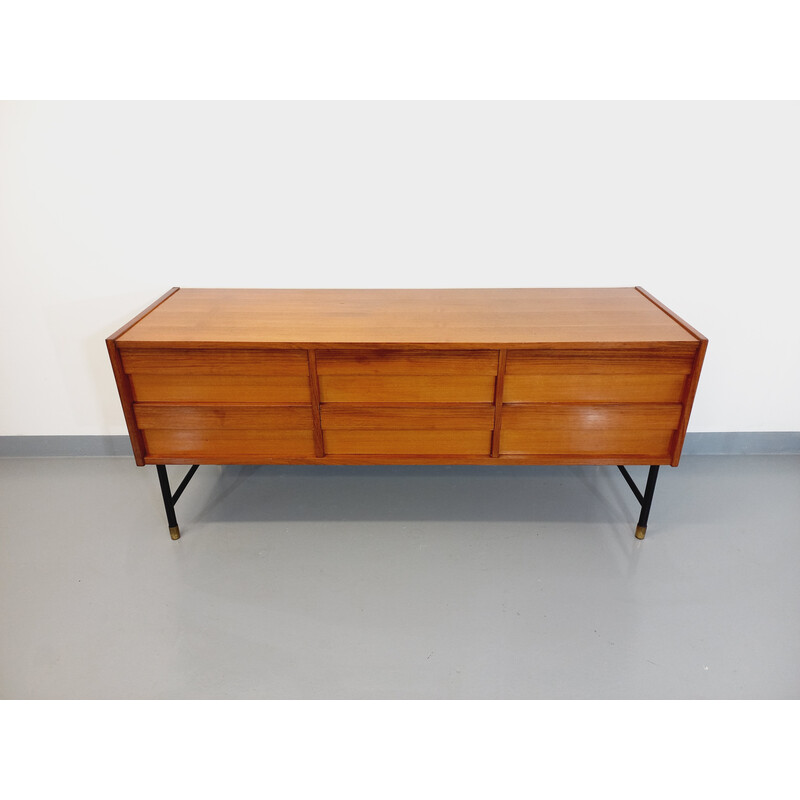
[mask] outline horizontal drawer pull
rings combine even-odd
[[[199,375],[137,374],[131,376],[134,400],[138,402],[186,402],[255,403],[259,402],[286,403],[311,403],[311,398],[308,378],[300,376],[227,376]]]
[[[359,402],[363,403],[420,402],[443,403],[466,402],[492,402],[494,397],[495,377],[488,375],[468,375],[464,376],[446,375],[320,375],[319,380],[321,402]]]
[[[558,375],[548,374],[533,375],[507,374],[504,381],[503,398],[505,403],[568,402],[614,402],[618,403],[633,402],[676,403],[682,401],[686,379],[684,375],[667,373],[662,375],[619,374],[612,376],[599,374],[577,375],[562,374]]]
[[[374,350],[317,350],[317,370],[319,375],[385,375],[389,374],[412,375],[496,375],[498,366],[498,352],[489,350],[463,351],[408,351]]]
[[[234,430],[253,430],[257,429],[278,430],[311,430],[313,426],[312,415],[310,406],[231,406],[211,405],[195,406],[168,404],[137,404],[134,407],[137,423],[141,429]]]
[[[688,375],[692,369],[696,347],[688,344],[665,352],[642,349],[556,350],[512,350],[507,354],[506,375],[577,374],[581,375],[598,374],[612,375],[623,374],[673,374]]]
[[[419,407],[377,407],[352,404],[323,404],[321,408],[322,430],[347,429],[400,430],[404,429],[437,430],[491,430],[494,423],[494,408],[491,404],[473,406]]]
[[[122,348],[121,356],[124,369],[127,374],[150,373],[177,375],[269,375],[299,376],[308,375],[308,358],[306,350],[217,349],[203,348],[140,348]]]
[[[148,429],[143,432],[147,453],[151,457],[155,458],[172,456],[177,457],[189,457],[195,455],[200,457],[229,456],[241,455],[254,456],[260,455],[266,458],[278,456],[314,456],[313,433],[309,430],[281,430],[277,431],[263,430],[174,430]]]
[[[324,431],[325,455],[349,455],[370,454],[393,455],[489,455],[491,444],[491,432],[471,430],[341,430],[336,429]]]
[[[679,423],[682,407],[678,404],[616,404],[580,405],[521,404],[519,405],[504,405],[502,411],[502,423],[504,428],[525,428],[536,429],[569,428],[570,430],[591,431],[608,428],[673,430]]]
[[[617,457],[630,456],[655,461],[668,457],[674,432],[657,430],[629,431],[619,429],[587,432],[583,431],[514,429],[503,426],[500,437],[500,455],[558,455],[606,457],[613,461],[622,461]]]

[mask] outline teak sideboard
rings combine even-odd
[[[137,465],[156,465],[172,539],[180,538],[174,505],[200,464],[464,464],[479,465],[616,464],[642,507],[635,536],[644,538],[659,466],[678,464],[707,343],[707,339],[640,287],[576,289],[340,290],[172,289],[106,340]],[[640,492],[624,465],[650,465],[645,491]],[[193,465],[173,494],[165,465]]]

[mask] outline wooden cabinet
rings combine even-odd
[[[379,290],[253,290],[173,289],[106,340],[137,465],[253,463],[320,464],[678,464],[707,340],[641,288],[603,289]]]

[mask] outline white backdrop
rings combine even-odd
[[[756,102],[492,102],[222,102],[0,103],[0,435],[123,434],[125,427],[103,339],[170,287],[388,287],[643,286],[711,339],[690,431],[800,430],[800,331],[796,301],[800,249],[800,103]]]

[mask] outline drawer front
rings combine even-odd
[[[434,403],[479,403],[492,402],[494,396],[495,378],[490,376],[410,375],[370,376],[349,375],[319,376],[321,402],[357,402],[380,403],[405,402]]]
[[[321,413],[325,452],[332,455],[380,454],[391,455],[490,455],[494,410],[490,404],[474,407],[437,407],[417,408],[353,406],[322,406]]]
[[[150,429],[143,432],[147,455],[153,458],[188,458],[209,459],[239,457],[261,457],[267,459],[277,457],[304,457],[315,456],[312,431],[290,431],[238,430],[225,431],[213,430],[172,430]]]
[[[173,348],[126,348],[121,351],[123,366],[127,373],[169,374],[240,375],[283,375],[308,376],[308,358],[306,350],[229,349],[191,348],[182,349]]]
[[[418,430],[381,431],[373,430],[328,430],[323,435],[326,455],[409,455],[432,456],[471,455],[489,456],[491,447],[491,432],[476,431],[444,430],[438,431]]]
[[[186,376],[154,375],[131,375],[134,402],[223,403],[311,403],[309,379],[298,377],[268,376],[220,376],[198,375]]]
[[[647,456],[662,460],[669,455],[674,435],[680,420],[681,408],[680,404],[570,405],[553,406],[543,405],[512,405],[503,407],[500,437],[500,454],[599,456]]]
[[[135,403],[134,410],[138,426],[142,429],[158,428],[166,429],[217,430],[312,430],[312,416],[310,407],[306,406],[209,405],[187,405]]]
[[[137,423],[143,432],[148,455],[152,457],[187,457],[195,455],[205,459],[217,456],[309,456],[314,454],[311,409],[305,406],[285,407],[245,406],[187,406],[136,403],[134,407]]]
[[[162,348],[135,348],[122,351],[122,364],[130,378],[134,402],[219,403],[311,403],[308,373],[308,359],[306,351],[178,349]]]
[[[681,403],[693,362],[694,349],[682,348],[672,352],[656,352],[640,350],[557,351],[513,351],[508,354],[503,395],[505,403],[573,402],[582,403]]]
[[[493,401],[498,361],[498,351],[412,351],[364,350],[352,351],[332,350],[317,352],[317,366],[321,402],[390,403],[395,402],[444,403],[489,403]]]

